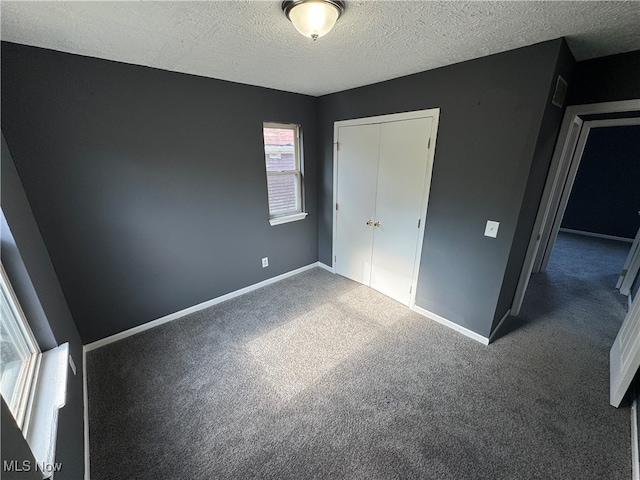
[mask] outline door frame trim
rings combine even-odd
[[[616,289],[621,289],[622,285],[629,273],[630,268],[633,260],[639,250],[640,246],[640,228],[639,228],[633,241],[632,240],[632,245],[628,254],[617,282],[616,285]],[[632,280],[630,287],[631,287],[633,282]]]
[[[335,249],[337,238],[337,212],[336,208],[337,200],[338,174],[338,138],[339,128],[343,127],[396,122],[422,118],[432,118],[430,135],[431,143],[428,151],[425,184],[422,199],[418,245],[415,256],[409,308],[414,310],[419,270],[423,248],[428,204],[431,187],[431,183],[440,113],[440,108],[431,109],[351,119],[334,122],[333,151],[333,198],[332,209],[333,213],[331,269],[335,274]]]
[[[640,336],[637,327],[640,322],[640,294],[633,301],[611,348],[609,358],[610,356],[610,404],[618,409],[636,374],[640,366]]]
[[[572,138],[572,133],[579,133],[588,119],[582,119],[591,115],[608,114],[614,116],[619,113],[640,112],[640,99],[570,106],[567,106],[563,119],[554,151],[547,178],[525,258],[511,308],[512,315],[519,315],[531,274],[539,271],[542,263],[544,252],[548,250],[548,243],[554,221],[558,212],[562,192],[566,184],[570,166],[577,148],[578,138]]]

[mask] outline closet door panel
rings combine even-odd
[[[337,202],[339,207],[337,211],[335,257],[334,266],[337,273],[366,285],[370,285],[373,233],[374,227],[366,222],[374,223],[380,135],[380,124],[367,125],[342,127],[338,131],[337,192]]]
[[[374,237],[372,254],[371,287],[408,306],[411,296],[410,290],[412,283],[419,236],[418,224],[421,214],[428,160],[428,144],[432,118],[421,118],[412,120],[385,123],[381,125],[379,163],[377,186],[375,221],[379,226],[374,227]]]

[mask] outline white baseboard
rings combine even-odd
[[[511,313],[511,309],[508,309],[507,311],[497,326],[494,330],[489,337],[489,342],[491,342],[503,324],[507,319]]]
[[[638,409],[637,398],[635,398],[632,404],[631,411],[631,442],[632,464],[632,480],[640,480],[640,451],[638,439],[637,410]]]
[[[606,239],[625,242],[629,243],[633,243],[634,239],[604,234],[590,232],[578,230],[563,228],[558,229],[562,232],[575,234],[580,235]]]
[[[84,480],[90,480],[90,467],[89,434],[89,425],[88,402],[87,366],[86,365],[86,348],[83,346],[82,353],[82,365],[83,367],[82,371],[83,379],[82,377],[83,385],[83,404],[84,438],[84,460],[85,464],[84,473]]]
[[[413,310],[422,315],[428,318],[446,326],[456,331],[485,345],[489,345],[489,338],[485,337],[440,316],[418,306],[414,305]]]
[[[318,262],[317,266],[332,273],[335,273],[335,269],[332,267],[325,264],[321,262]]]
[[[324,264],[316,262],[297,269],[240,289],[168,315],[96,341],[90,343],[84,346],[85,351],[88,352],[139,333],[183,317],[245,294],[290,277],[317,267],[325,268]]]

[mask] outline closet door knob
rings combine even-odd
[[[379,227],[381,226],[379,221],[375,222],[374,225],[375,227]]]
[[[374,223],[370,220],[366,222],[367,227],[368,226],[372,226],[373,224]]]

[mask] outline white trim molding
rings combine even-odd
[[[585,231],[572,229],[562,227],[558,230],[561,232],[592,237],[605,239],[618,241],[622,242],[633,243],[634,239],[616,236]]]
[[[321,262],[318,262],[317,266],[320,268],[325,270],[331,273],[334,273],[335,275],[335,269]]]
[[[489,345],[490,339],[457,324],[440,316],[414,304],[412,310],[426,317],[452,329],[464,335],[485,345]]]
[[[270,218],[269,222],[271,226],[279,225],[305,219],[309,213],[303,212],[293,214],[279,217]]]
[[[632,480],[640,480],[640,452],[638,434],[638,417],[637,408],[638,410],[637,396],[633,402],[631,408],[631,443],[632,465]]]
[[[90,480],[90,456],[89,429],[88,396],[87,370],[86,359],[86,354],[87,350],[85,346],[82,347],[82,360],[83,402],[84,428],[84,480]]]
[[[305,266],[248,286],[193,306],[121,332],[85,345],[84,350],[88,352],[142,332],[202,310],[274,283],[317,267],[324,268],[324,264],[316,262]]]
[[[33,403],[29,413],[28,425],[23,432],[33,455],[37,463],[43,466],[44,478],[48,478],[47,474],[59,471],[59,464],[55,463],[55,457],[58,423],[58,411],[66,404],[69,355],[69,343],[65,343],[42,353],[40,362]]]

